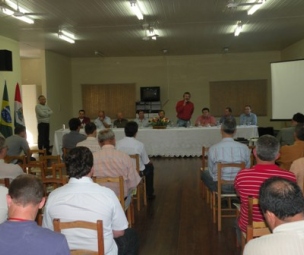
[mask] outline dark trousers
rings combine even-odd
[[[146,190],[147,196],[152,196],[154,193],[154,183],[153,185],[154,179],[154,167],[152,163],[145,165],[145,169],[142,171],[144,176],[145,176],[146,182]]]
[[[134,229],[127,228],[129,229],[125,229],[125,232],[123,236],[116,238],[114,238],[115,241],[118,247],[118,255],[137,255],[138,253],[139,243],[138,236]]]
[[[49,150],[49,123],[39,123],[38,126],[38,148],[41,149],[46,149],[47,153]]]

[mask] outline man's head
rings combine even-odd
[[[117,118],[118,120],[122,120],[123,118],[123,113],[122,112],[118,112],[117,114]]]
[[[87,135],[91,135],[95,133],[97,128],[95,124],[92,122],[91,122],[85,125],[85,132]]]
[[[260,207],[270,228],[272,229],[281,224],[285,222],[290,222],[298,220],[293,217],[299,215],[303,221],[304,215],[304,199],[302,191],[296,183],[281,177],[273,177],[268,179],[261,185],[259,195],[259,201]]]
[[[135,136],[138,131],[138,125],[137,123],[133,121],[129,121],[129,123],[128,121],[124,129],[125,135],[128,137],[135,137]]]
[[[79,109],[79,118],[82,119],[85,117],[85,110],[81,109],[80,111]]]
[[[18,125],[17,125],[14,130],[14,134],[18,135],[24,138],[26,138],[26,128],[24,126]]]
[[[98,117],[100,120],[104,120],[105,116],[105,112],[103,111],[99,111],[98,116]]]
[[[233,119],[229,118],[224,120],[221,126],[221,129],[222,133],[226,134],[226,136],[231,136],[231,138],[234,134],[236,130],[236,121]]]
[[[65,160],[67,172],[67,174],[71,177],[79,179],[85,176],[90,176],[92,175],[93,159],[93,155],[91,151],[86,147],[80,146],[81,147],[76,147],[70,150]]]
[[[296,140],[304,141],[304,123],[300,123],[296,125],[295,128],[295,136]]]
[[[28,213],[28,215],[23,215],[27,220],[26,216],[30,215],[33,221],[34,220],[38,210],[43,207],[45,201],[44,196],[44,188],[41,180],[36,177],[36,176],[28,174],[23,174],[15,178],[10,185],[7,197],[8,208],[9,212],[9,216],[11,217],[15,214],[19,214],[23,212]]]
[[[254,151],[255,155],[256,156],[258,160],[260,160],[268,162],[273,162],[279,157],[279,153],[280,145],[278,140],[274,137],[270,135],[264,135],[260,137],[259,138],[257,142],[256,147]]]
[[[244,109],[245,114],[248,115],[251,113],[251,106],[250,105],[246,105]]]
[[[75,131],[80,129],[81,125],[81,123],[79,119],[77,118],[73,118],[69,120],[69,128],[71,131]]]
[[[304,123],[304,115],[301,113],[297,113],[293,115],[292,121],[293,125],[295,125],[299,123]]]
[[[6,146],[5,138],[1,136],[0,137],[0,159],[2,159],[6,156],[8,148],[7,144]]]
[[[209,115],[209,108],[206,107],[202,109],[202,114],[204,117],[208,117]]]
[[[232,109],[230,107],[226,107],[224,110],[224,115],[226,116],[230,116],[232,112]]]
[[[45,96],[41,95],[38,97],[38,100],[39,104],[44,105],[46,104],[46,100]]]
[[[106,129],[99,131],[98,136],[98,141],[101,147],[102,146],[108,144],[114,145],[114,147],[116,143],[115,140],[115,136],[114,132],[110,129]]]
[[[164,110],[160,110],[158,113],[159,118],[161,119],[165,118],[165,111]]]
[[[183,98],[185,101],[189,101],[191,97],[191,96],[190,92],[186,92],[183,94]]]
[[[143,110],[139,110],[138,113],[138,118],[140,119],[144,119],[145,115],[144,117],[144,111]]]

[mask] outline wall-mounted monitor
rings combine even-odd
[[[140,90],[141,101],[145,102],[152,101],[160,101],[160,87],[141,87]]]

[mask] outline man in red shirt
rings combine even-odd
[[[177,118],[178,118],[177,122],[177,126],[180,127],[187,127],[187,124],[190,120],[192,116],[194,109],[194,104],[191,102],[190,101],[191,96],[190,92],[185,92],[183,96],[183,100],[177,102],[176,106]]]
[[[237,233],[238,239],[240,242],[241,232],[246,233],[248,222],[248,196],[258,198],[259,190],[262,183],[267,179],[274,176],[278,176],[296,182],[296,178],[294,174],[290,172],[281,169],[275,164],[275,160],[280,156],[279,151],[280,145],[278,141],[275,137],[268,135],[264,135],[259,138],[257,142],[256,147],[253,152],[256,159],[257,164],[251,169],[244,169],[240,171],[237,175],[235,179],[234,186],[237,193],[240,197],[241,203],[241,207],[240,216],[238,220],[237,229]],[[253,207],[253,221],[262,221],[264,220],[263,216],[258,207]]]

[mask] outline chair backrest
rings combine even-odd
[[[139,159],[139,155],[137,154],[132,154],[128,156],[132,157],[131,158],[135,160],[136,168],[136,169],[139,174],[140,168]]]
[[[61,163],[61,160],[60,155],[42,155],[44,156],[40,156],[40,161],[46,162],[45,163],[47,167],[48,165],[48,167],[52,165],[54,163]]]
[[[124,210],[125,210],[124,195],[124,180],[122,176],[118,176],[120,177],[93,177],[93,180],[94,182],[99,184],[102,185],[105,183],[117,183],[119,186],[119,194],[118,198],[120,202],[123,209]]]
[[[42,181],[45,187],[45,194],[47,195],[52,191],[57,188],[64,185],[68,182],[68,176],[66,175],[65,164],[66,163],[54,163],[51,168],[45,168],[41,176]]]
[[[26,172],[29,174],[34,174],[39,176],[40,175],[42,176],[44,174],[45,170],[45,166],[44,162],[40,161],[31,161],[26,164]]]
[[[54,219],[53,222],[54,227],[54,231],[59,232],[61,232],[61,230],[75,228],[80,228],[87,229],[96,230],[98,246],[98,251],[91,251],[83,249],[81,250],[71,250],[71,255],[85,254],[86,255],[104,255],[104,247],[103,228],[103,224],[102,220],[99,220],[95,223],[83,221],[62,222],[60,222],[60,219]]]
[[[41,149],[31,149],[30,152],[31,156],[36,158],[36,160],[40,160],[41,155],[42,156],[45,156],[46,154],[46,150],[44,149],[39,150]]]
[[[71,149],[66,148],[62,148],[63,155],[62,156],[63,160],[65,160],[65,158],[66,158],[68,154]]]
[[[10,156],[6,155],[4,159],[4,160],[6,163],[10,163],[14,161],[18,162],[17,164],[22,168],[25,173],[26,165],[26,160],[25,155],[15,156]]]
[[[258,221],[260,222],[253,221],[253,207],[259,205],[259,199],[251,197],[248,197],[248,221],[246,237],[246,242],[247,242],[255,237],[257,237],[271,233],[265,221]]]
[[[4,187],[9,188],[10,183],[10,179],[8,178],[1,178],[0,180],[0,184],[6,186]]]
[[[207,168],[208,164],[208,155],[209,147],[207,147],[203,146],[202,149],[202,169],[200,170],[205,170]]]

